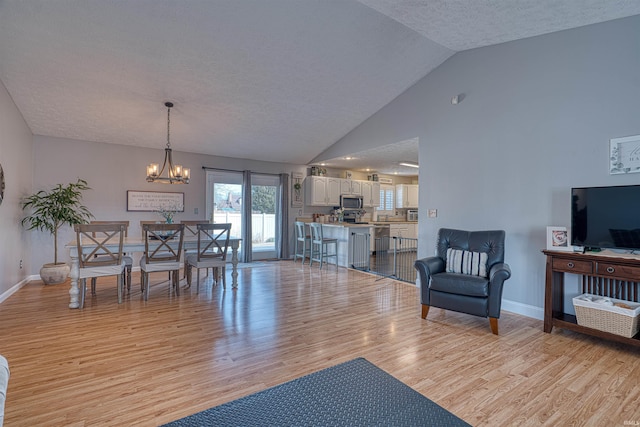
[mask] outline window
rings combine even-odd
[[[394,215],[395,195],[395,190],[394,186],[388,185],[380,185],[380,204],[378,208],[378,214],[387,215]]]

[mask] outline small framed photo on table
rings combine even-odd
[[[571,251],[574,249],[570,245],[570,238],[568,229],[566,227],[556,226],[547,226],[547,250],[566,251]]]

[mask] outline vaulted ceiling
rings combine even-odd
[[[171,117],[171,144],[175,150],[232,157],[302,164],[309,162],[456,52],[633,15],[640,14],[640,2],[633,0],[315,0],[135,0],[0,0],[0,77],[34,134],[163,149],[166,142],[166,100],[175,102]],[[389,150],[375,149],[367,155],[388,159]],[[404,149],[413,143],[402,141]]]

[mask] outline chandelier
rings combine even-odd
[[[173,184],[188,184],[190,180],[190,168],[183,168],[182,165],[173,165],[172,158],[172,151],[170,145],[170,110],[173,106],[173,102],[166,102],[165,105],[167,108],[167,142],[165,150],[165,156],[163,165],[159,172],[159,163],[152,163],[147,166],[147,182],[153,182]],[[168,166],[167,176],[163,177],[162,174]]]

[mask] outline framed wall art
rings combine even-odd
[[[610,174],[619,174],[636,173],[640,172],[640,135],[638,135],[620,138],[614,138],[610,140]]]
[[[127,190],[127,211],[132,211],[155,212],[161,209],[166,209],[178,212],[184,212],[184,193],[180,192],[165,192],[141,191]]]

